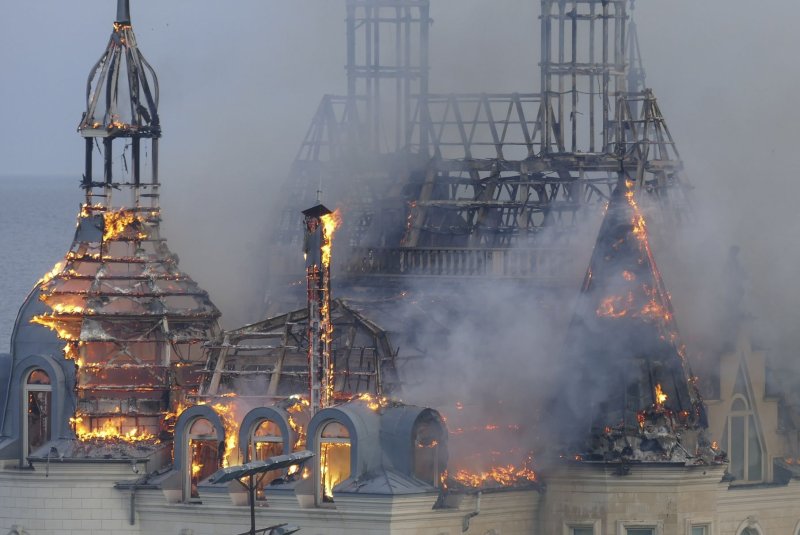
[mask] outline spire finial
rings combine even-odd
[[[130,10],[130,0],[117,0],[117,10],[116,23],[131,23]]]

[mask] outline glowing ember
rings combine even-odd
[[[385,408],[390,404],[390,400],[388,398],[380,396],[375,396],[369,393],[362,393],[355,398],[356,401],[361,401],[365,402],[368,407],[372,410],[376,412],[383,408]]]
[[[192,477],[195,478],[198,476],[203,467],[203,464],[202,464],[194,462],[193,461],[191,469]]]
[[[628,311],[627,305],[630,305],[633,299],[633,295],[629,293],[626,299],[624,299],[620,296],[612,296],[607,298],[602,301],[596,312],[597,315],[603,317],[619,318],[627,315]]]

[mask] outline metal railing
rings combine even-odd
[[[437,248],[352,248],[349,261],[340,267],[347,275],[404,275],[433,276],[519,278],[559,278],[564,276],[564,266],[570,264],[571,257],[568,250],[551,248],[521,249]]]

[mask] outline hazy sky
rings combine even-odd
[[[161,89],[163,203],[166,234],[184,269],[205,286],[227,314],[238,320],[232,303],[247,277],[258,277],[261,267],[251,261],[250,252],[264,244],[267,205],[274,199],[322,94],[344,91],[344,0],[226,0],[132,0],[132,17],[140,48],[158,73]],[[789,324],[800,318],[796,286],[800,225],[794,206],[800,189],[794,176],[800,109],[792,102],[799,85],[796,52],[800,47],[800,33],[793,28],[800,15],[800,3],[788,0],[765,1],[756,9],[741,0],[638,0],[634,11],[650,87],[654,89],[686,163],[687,175],[695,186],[698,227],[692,230],[696,243],[712,251],[726,250],[731,243],[740,243],[756,290]],[[0,24],[0,125],[0,175],[72,175],[76,185],[82,171],[83,145],[75,130],[85,105],[85,76],[106,45],[115,13],[115,0],[37,0],[33,2],[4,2]],[[538,87],[538,0],[431,0],[434,22],[431,42],[433,91],[536,91]]]

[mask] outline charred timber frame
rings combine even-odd
[[[304,392],[310,380],[307,363],[308,347],[308,307],[237,329],[225,332],[221,344],[207,345],[209,357],[203,391],[203,396],[219,396],[238,389],[240,396],[248,396],[246,388],[235,388],[235,382],[242,379],[267,386],[267,397],[275,401]],[[334,366],[334,398],[347,398],[363,393],[379,396],[398,390],[395,360],[396,354],[385,331],[340,300],[333,300],[331,304],[331,320],[334,326],[331,349]],[[262,386],[254,388],[263,398]]]
[[[621,166],[633,178],[644,205],[651,201],[661,209],[648,211],[648,216],[663,219],[665,232],[687,217],[689,208],[681,158],[653,92],[645,87],[637,36],[623,0],[541,0],[541,84],[539,93],[434,94],[427,92],[427,69],[419,70],[419,93],[398,92],[396,121],[407,121],[391,134],[405,133],[404,143],[375,147],[381,125],[385,131],[389,121],[370,118],[370,103],[386,96],[375,88],[387,81],[387,73],[409,73],[381,69],[383,57],[375,53],[377,26],[395,21],[374,19],[371,39],[363,40],[355,32],[365,30],[354,10],[357,6],[372,14],[379,5],[427,10],[427,2],[365,0],[348,3],[348,96],[325,95],[294,163],[287,189],[287,211],[311,202],[320,182],[328,192],[340,190],[348,216],[343,231],[352,250],[339,252],[340,264],[348,277],[425,275],[458,277],[463,273],[552,281],[552,273],[538,269],[570,256],[570,237],[586,215],[599,212],[611,196]],[[506,250],[526,250],[531,261],[512,272],[498,266],[509,262]],[[428,34],[424,30],[410,50],[420,50],[419,66],[427,66]],[[294,218],[284,216],[282,242],[298,240]],[[352,68],[354,59],[368,57],[373,70]],[[399,221],[406,227],[398,238],[385,229]],[[368,83],[364,77],[368,71],[376,77]],[[396,212],[402,214],[392,220],[385,215]],[[540,260],[552,253],[554,262]],[[548,230],[547,246],[541,237]]]

